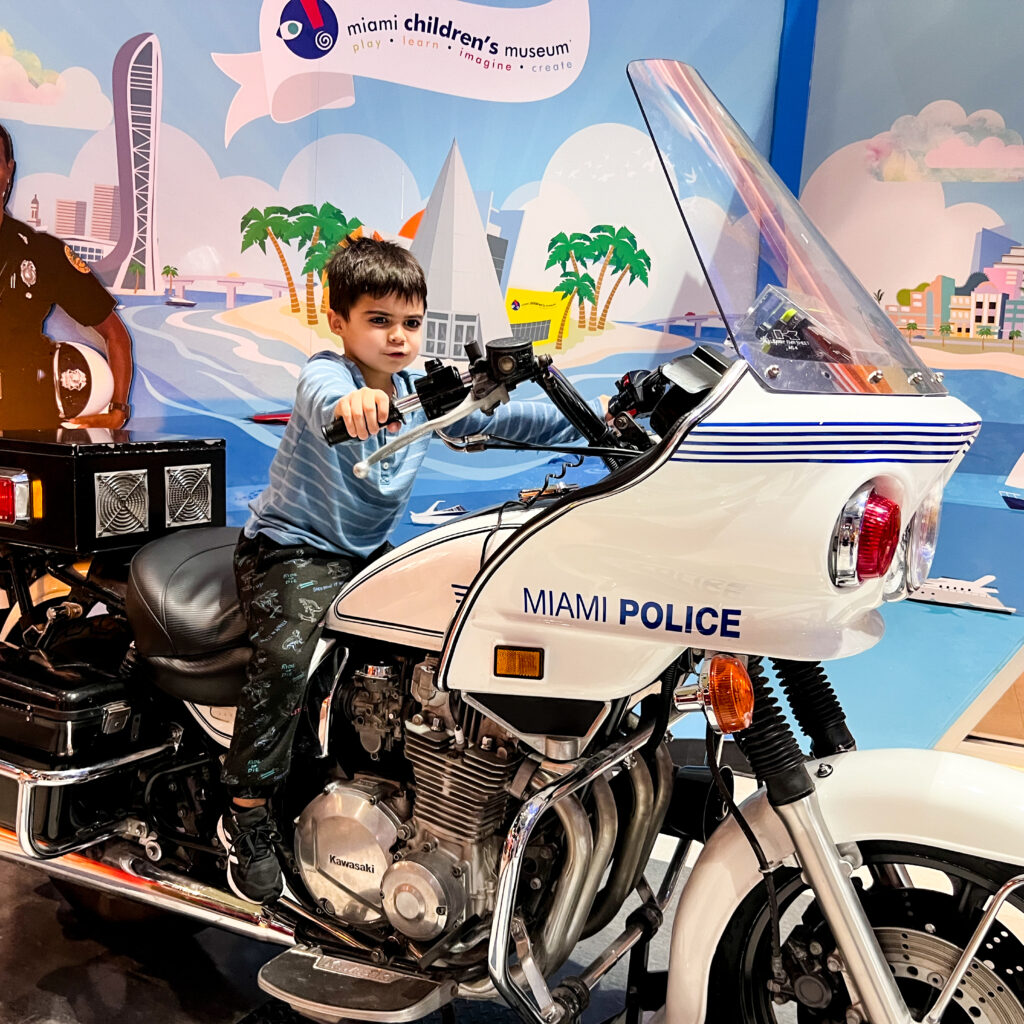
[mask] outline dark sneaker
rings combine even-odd
[[[283,884],[280,868],[273,846],[278,837],[265,806],[259,806],[244,810],[232,809],[223,815],[218,824],[218,835],[224,848],[228,852],[227,879],[230,889],[240,898],[256,904],[271,902],[281,896]]]

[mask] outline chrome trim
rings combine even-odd
[[[577,914],[582,895],[587,885],[593,855],[594,841],[588,817],[579,798],[574,795],[568,795],[554,804],[553,810],[560,820],[566,839],[566,853],[563,867],[555,891],[555,897],[536,943],[535,957],[544,973],[549,974],[562,964],[572,948],[565,949],[571,926]]]
[[[523,525],[482,568],[472,582],[463,600],[449,624],[441,650],[437,678],[441,689],[451,689],[447,680],[449,664],[460,635],[480,594],[499,567],[524,543],[537,532],[571,510],[627,488],[621,487],[615,491],[592,494],[580,492],[571,499],[567,498],[542,511]],[[684,418],[667,441],[663,441],[660,449],[652,449],[655,455],[638,474],[629,480],[628,487],[632,487],[645,480],[669,461],[683,439],[694,427],[722,404],[746,373],[754,373],[744,360],[738,359],[727,371],[711,393]]]
[[[1024,875],[1018,875],[1007,881],[996,893],[950,976],[943,987],[937,1000],[923,1020],[922,1024],[939,1024],[956,991],[979,949],[989,929],[995,922],[996,916],[1013,891],[1024,885]]]
[[[834,585],[840,588],[860,586],[860,581],[857,572],[857,567],[859,544],[867,501],[873,489],[873,483],[869,482],[858,489],[845,505],[833,531],[830,553],[829,568]]]
[[[590,911],[582,936],[587,938],[600,931],[611,922],[629,893],[635,873],[641,866],[640,855],[648,835],[648,828],[655,797],[653,783],[647,763],[638,757],[632,760],[628,773],[632,789],[633,811],[622,840],[619,856],[613,864],[608,881]]]
[[[92,859],[77,853],[67,854],[40,864],[38,858],[25,854],[13,832],[0,827],[0,859],[40,868],[49,875],[69,880],[117,897],[125,898],[197,919],[207,925],[219,927],[256,940],[290,946],[294,940],[291,926],[267,915],[265,911],[232,895],[166,869],[135,855],[135,848],[120,844],[99,859]]]
[[[844,964],[844,973],[855,1006],[868,1020],[893,1024],[912,1024],[912,1019],[851,880],[852,866],[840,856],[820,809],[816,793],[792,802],[774,807],[792,840],[804,875],[812,889],[824,917],[835,939]]]
[[[595,808],[594,842],[592,859],[586,882],[577,904],[560,951],[560,961],[564,962],[571,953],[581,936],[596,898],[601,881],[613,855],[618,833],[618,811],[611,788],[606,778],[602,776],[594,781],[591,791]]]
[[[350,649],[346,647],[342,649],[344,653],[329,692],[321,703],[317,728],[317,736],[320,747],[319,758],[326,758],[329,754],[329,740],[331,720],[334,702],[350,655]]]
[[[86,767],[53,770],[22,767],[16,764],[0,760],[0,778],[7,778],[18,784],[15,830],[22,851],[33,860],[47,860],[72,853],[113,837],[116,833],[116,823],[95,829],[85,837],[62,844],[41,843],[35,837],[33,827],[36,789],[72,786],[112,775],[125,768],[177,750],[178,737],[174,737],[161,745]]]
[[[660,830],[668,811],[674,788],[674,765],[667,745],[662,741],[654,753],[656,783],[655,798],[651,815],[648,821],[648,829],[632,879],[631,889],[637,888],[642,879]]]
[[[396,439],[387,443],[353,466],[353,474],[360,479],[364,479],[369,473],[371,467],[396,452],[406,447],[425,435],[432,433],[435,429],[451,425],[478,411],[489,412],[500,404],[507,403],[509,399],[508,393],[504,386],[499,386],[480,398],[473,398],[471,392],[458,406],[441,416],[424,422],[399,435]],[[415,407],[419,405],[418,396],[416,402],[410,402],[407,407]]]
[[[533,830],[544,813],[561,800],[593,782],[634,754],[648,741],[654,725],[648,726],[612,747],[602,750],[578,765],[564,776],[530,797],[522,806],[509,829],[502,852],[488,954],[488,971],[494,986],[507,1003],[523,1020],[538,1024],[550,1024],[515,981],[508,959],[516,896],[525,853]],[[486,989],[476,984],[471,988],[464,986],[459,991],[471,996],[487,997]],[[671,716],[669,727],[677,720],[677,716]]]

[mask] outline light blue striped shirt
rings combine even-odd
[[[249,538],[260,532],[282,546],[307,544],[322,550],[366,558],[386,541],[406,510],[417,473],[428,451],[429,434],[373,466],[365,479],[357,479],[352,467],[398,435],[383,430],[364,441],[328,447],[321,430],[333,420],[335,406],[342,396],[366,385],[356,365],[337,353],[324,352],[314,355],[306,364],[299,378],[294,407],[283,437],[271,465],[269,486],[250,504],[251,515],[243,530]],[[559,444],[577,440],[580,435],[550,403],[511,402],[497,408],[491,417],[477,412],[449,429],[458,434],[485,432],[535,444]],[[413,393],[415,376],[405,371],[393,375],[397,399]],[[422,410],[407,415],[403,431],[426,420]]]

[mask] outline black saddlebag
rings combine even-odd
[[[19,755],[51,768],[85,767],[125,755],[140,743],[143,721],[142,708],[124,679],[112,672],[82,661],[68,661],[42,653],[0,644],[0,758],[17,761]]]
[[[90,625],[92,643],[65,646],[49,654],[0,643],[0,760],[24,770],[53,770],[82,769],[121,757],[153,742],[151,720],[155,717],[137,696],[139,691],[118,675],[109,651],[119,649],[120,623],[108,631],[96,620],[84,620]],[[46,843],[70,837],[112,816],[116,818],[127,803],[133,776],[119,773],[94,781],[84,781],[72,786],[45,787],[36,791],[33,807],[34,833]],[[17,781],[0,776],[0,827],[14,829],[18,794]],[[93,656],[87,661],[68,657],[74,653],[95,655],[95,644],[106,643],[108,659]]]

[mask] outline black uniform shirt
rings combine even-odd
[[[32,427],[55,424],[57,417],[53,383],[53,355],[49,339],[43,334],[43,323],[54,304],[58,304],[74,319],[85,326],[94,326],[105,320],[115,306],[115,300],[84,263],[62,240],[35,230],[5,214],[0,225],[0,428]]]

